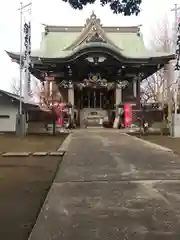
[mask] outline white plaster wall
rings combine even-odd
[[[15,132],[16,128],[16,115],[18,110],[17,106],[14,105],[10,103],[1,103],[0,101],[0,132]],[[2,115],[7,115],[10,117],[8,118],[1,118]]]

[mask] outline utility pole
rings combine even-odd
[[[23,50],[23,34],[24,30],[23,23],[23,14],[32,4],[33,3],[29,3],[25,5],[24,6],[22,2],[20,4],[20,8],[17,10],[20,11],[20,64],[19,72],[20,82],[20,95],[19,108],[19,112],[17,116],[17,120],[16,129],[17,134],[21,136],[24,136],[26,132],[26,116],[24,115],[23,108],[23,71],[24,65],[25,53]],[[27,81],[27,79],[24,80]]]
[[[176,130],[177,120],[176,122],[177,116],[177,98],[178,86],[179,70],[173,69],[174,71],[173,77],[174,76],[173,88],[174,106],[174,113],[172,127],[172,136],[175,137],[176,135]],[[177,46],[178,30],[179,16],[178,12],[179,14],[180,7],[176,4],[175,4],[173,9],[170,10],[174,12],[174,32],[173,36],[174,40],[173,43],[174,41],[174,52],[176,55]],[[173,64],[176,65],[176,64],[177,63]],[[170,111],[172,111],[171,108]]]

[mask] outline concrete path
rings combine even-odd
[[[180,240],[180,159],[171,153],[156,149],[154,149],[130,136],[110,131],[102,132],[85,130],[73,133],[68,152],[65,156],[58,172],[54,183],[51,189],[31,235],[29,240],[37,240],[41,239],[46,240],[93,240],[97,239],[106,240]]]

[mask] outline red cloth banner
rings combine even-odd
[[[124,123],[125,127],[130,127],[132,124],[132,108],[131,104],[124,104]]]
[[[59,103],[61,104],[58,104],[56,108],[56,112],[58,116],[57,125],[58,123],[59,127],[62,127],[64,122],[64,110],[65,106],[64,103]]]

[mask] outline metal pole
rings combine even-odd
[[[23,81],[23,72],[24,62],[23,45],[23,31],[24,33],[23,24],[23,10],[32,4],[32,3],[27,4],[25,5],[24,6],[22,2],[20,4],[20,8],[18,9],[20,12],[20,57],[19,61],[20,60],[19,64],[20,64],[19,74],[20,80],[19,78],[20,88],[20,92],[19,107],[19,111],[17,115],[16,132],[18,135],[23,136],[26,134],[26,120],[25,116],[23,112],[23,95],[22,91]]]
[[[23,80],[22,82],[23,74],[23,59],[24,61],[23,56],[23,31],[24,33],[23,24],[23,12],[27,11],[27,8],[33,4],[31,2],[25,5],[24,6],[22,1],[20,4],[20,8],[17,10],[20,10],[20,104],[19,109],[20,107],[19,113],[22,114],[22,90]],[[31,14],[31,11],[30,12]]]
[[[176,71],[174,71],[175,82],[174,97],[174,121],[175,119],[174,124],[176,123],[177,113],[177,95],[176,97],[177,93],[176,88],[177,88],[176,83],[178,75],[178,72]],[[178,11],[180,8],[178,8],[177,4],[175,4],[175,8],[174,13],[175,11],[175,17],[174,22],[175,20],[174,27],[175,29],[174,30],[175,34],[174,32],[174,39],[175,37],[174,41],[175,42],[174,44],[175,51],[176,53],[176,48],[177,34],[178,18]]]
[[[179,76],[179,72],[175,70],[173,71],[174,79],[174,83],[173,81],[174,86],[173,90],[174,104],[174,115],[172,127],[172,135],[174,136],[176,135],[175,130],[176,132],[176,126],[177,110],[177,81]],[[177,37],[178,33],[177,35],[178,19],[178,12],[180,9],[176,3],[174,9],[171,9],[171,11],[174,11],[174,51],[176,54],[177,42],[176,44],[177,40]]]
[[[23,21],[22,19],[23,15],[23,11],[22,13],[23,8],[23,4],[21,1],[20,6],[21,4],[20,11],[20,101],[19,112],[21,116],[22,114],[22,85],[23,69],[23,58],[22,60],[23,54],[23,23],[22,25]]]

